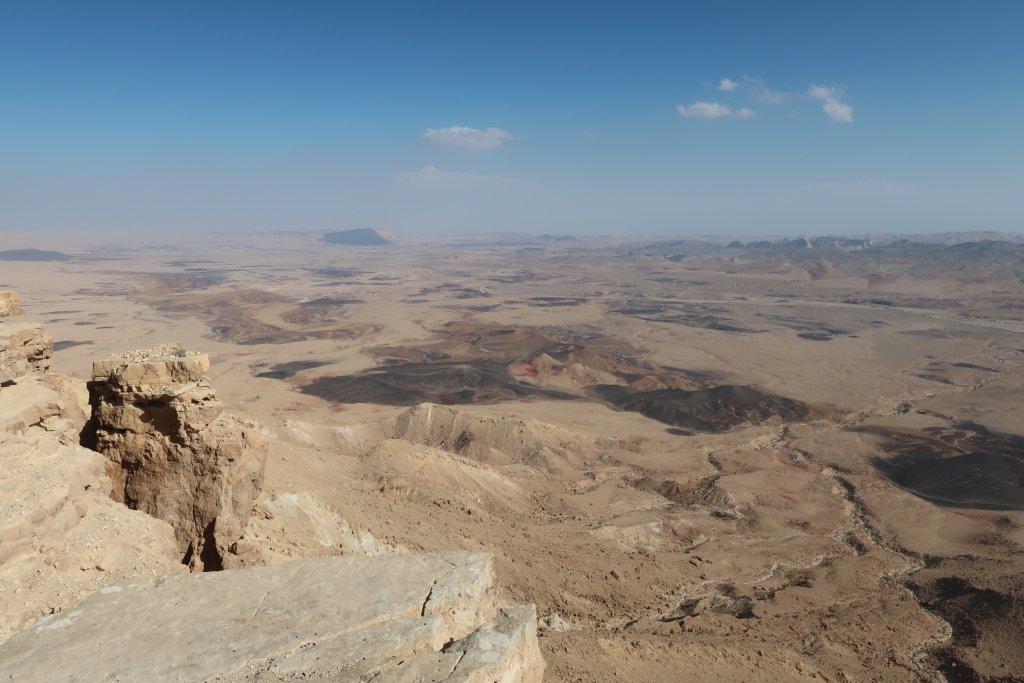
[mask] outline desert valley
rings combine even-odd
[[[0,290],[17,291],[25,313],[0,319],[18,370],[0,378],[0,455],[6,459],[0,546],[0,666],[24,676],[33,658],[77,648],[101,662],[124,634],[102,632],[103,614],[134,614],[140,626],[178,594],[183,634],[190,601],[224,605],[223,623],[232,623],[233,660],[207,662],[210,680],[533,680],[564,681],[1012,681],[1024,678],[1024,279],[1024,243],[998,235],[945,235],[922,239],[638,240],[469,236],[388,242],[378,236],[293,233],[122,236],[82,234],[47,243],[32,235],[11,236],[0,259]],[[383,628],[373,617],[355,627],[330,610],[368,598],[413,611],[438,631],[422,638],[412,625],[389,633],[397,648],[354,666],[346,634]],[[231,609],[258,615],[273,600],[315,611],[331,642],[304,632],[302,647],[273,641],[288,629],[314,628],[299,615],[272,637],[233,620]],[[80,626],[50,628],[85,599]],[[486,659],[491,636],[502,643],[500,661]],[[245,582],[277,586],[251,597]],[[137,598],[117,594],[130,578]],[[193,655],[167,650],[167,663]],[[407,584],[414,599],[390,595]]]

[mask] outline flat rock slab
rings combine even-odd
[[[0,645],[0,679],[15,681],[266,681],[305,680],[358,681],[540,681],[544,666],[536,641],[536,618],[533,606],[497,610],[492,597],[494,576],[491,555],[455,552],[374,557],[356,556],[308,559],[284,564],[221,572],[136,579],[104,587],[73,609],[43,617]]]
[[[49,418],[61,415],[64,410],[59,393],[40,375],[20,376],[17,383],[0,388],[0,431],[13,433],[23,431]]]

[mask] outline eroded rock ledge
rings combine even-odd
[[[183,553],[193,569],[219,568],[225,553],[245,527],[262,478],[267,449],[257,426],[226,415],[209,384],[207,357],[172,344],[96,362],[89,390],[92,412],[88,427],[78,397],[87,391],[82,381],[46,372],[53,344],[40,326],[12,322],[8,313],[20,312],[16,295],[0,295],[0,359],[16,358],[0,388],[0,604],[0,676],[14,681],[289,681],[293,680],[538,683],[545,667],[538,644],[534,606],[498,607],[491,555],[464,553],[328,557],[215,573],[189,574],[179,561]],[[399,550],[358,534],[339,517],[330,525],[319,524],[331,511],[291,493],[264,500],[288,520],[284,530],[265,524],[248,537],[250,561],[267,561],[310,549],[303,537],[271,544],[280,551],[256,552],[261,539],[302,532],[303,519],[317,529],[318,552],[391,553]],[[29,358],[14,329],[33,329],[41,343]],[[79,446],[79,432],[94,450]]]
[[[0,291],[0,340],[0,385],[9,384],[19,377],[35,373],[45,372],[49,367],[53,349],[53,340],[39,324],[13,320],[13,317],[25,313],[20,305],[18,293],[13,291]]]
[[[107,456],[115,500],[172,524],[184,563],[195,571],[221,569],[230,546],[240,538],[263,480],[266,458],[266,442],[256,424],[244,422],[224,412],[222,403],[217,399],[208,377],[209,356],[184,350],[179,344],[166,344],[147,350],[133,351],[95,362],[89,389],[92,414],[81,443]]]
[[[0,641],[41,615],[63,611],[103,586],[135,576],[170,573],[183,570],[176,556],[171,526],[144,513],[133,511],[112,500],[103,456],[79,446],[77,437],[86,419],[77,396],[85,385],[65,376],[43,372],[50,364],[52,341],[39,325],[15,320],[10,316],[22,313],[15,292],[0,292],[0,515]],[[0,671],[6,672],[6,664],[0,656]]]
[[[90,680],[156,681],[266,681],[321,680],[382,683],[402,681],[535,683],[542,680],[544,665],[538,646],[534,606],[496,608],[493,592],[494,578],[491,555],[452,552],[380,557],[352,556],[301,560],[284,564],[225,572],[138,579],[106,587],[70,611],[45,617],[0,646],[0,660],[11,680],[51,682],[81,680],[84,671]]]

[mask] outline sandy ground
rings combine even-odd
[[[0,288],[19,289],[26,310],[58,340],[54,370],[86,378],[93,358],[170,341],[210,353],[217,395],[237,414],[261,420],[275,435],[266,484],[268,497],[300,493],[307,527],[290,526],[265,505],[238,557],[244,565],[328,551],[307,537],[334,514],[365,535],[361,551],[482,549],[495,553],[502,588],[513,601],[534,602],[547,618],[541,640],[551,681],[674,680],[1018,680],[1023,676],[1024,568],[1024,425],[1020,414],[1024,326],[997,306],[1021,283],[996,279],[965,288],[947,277],[888,274],[881,283],[837,267],[824,276],[795,266],[672,262],[655,256],[557,246],[529,252],[515,246],[348,248],[317,244],[310,236],[224,236],[156,246],[60,245],[77,259],[51,263],[0,263]],[[960,301],[953,310],[933,303],[954,296]]]

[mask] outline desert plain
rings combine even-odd
[[[1024,245],[990,236],[877,242],[838,239],[761,241],[463,237],[366,246],[324,243],[317,234],[142,235],[13,236],[10,246],[61,250],[69,260],[0,261],[0,289],[18,289],[28,318],[42,323],[55,340],[52,370],[85,380],[95,360],[172,341],[209,354],[211,381],[230,412],[263,425],[270,444],[265,480],[247,527],[224,565],[241,568],[321,555],[463,550],[493,553],[499,589],[510,602],[536,604],[548,681],[939,681],[1022,680],[1024,666]]]

